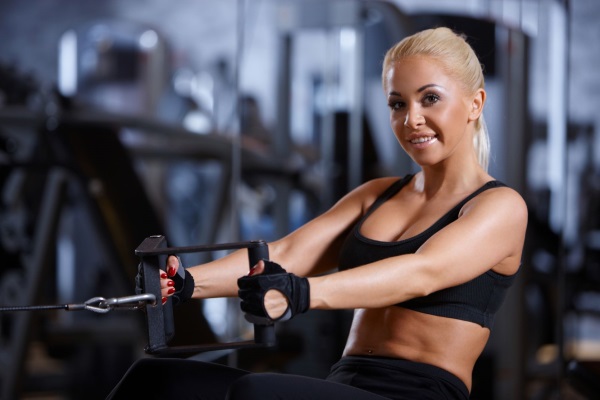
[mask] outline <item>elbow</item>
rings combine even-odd
[[[415,288],[413,295],[414,298],[419,297],[423,297],[427,296],[431,294],[437,290],[434,285],[425,283]]]
[[[446,261],[423,254],[419,251],[413,255],[414,268],[411,275],[410,281],[411,287],[408,289],[410,298],[417,297],[425,297],[448,286],[447,284],[449,267]]]
[[[393,299],[393,303],[401,302],[415,298],[424,297],[436,291],[434,286],[429,282],[425,280],[421,277],[417,278],[416,277],[411,280],[409,284],[403,286],[402,294],[400,299],[397,298]],[[396,295],[391,297],[398,297]]]
[[[424,267],[418,277],[414,281],[415,283],[411,294],[415,297],[424,297],[442,289],[444,285],[443,284],[443,274],[438,270],[434,268],[430,267]]]

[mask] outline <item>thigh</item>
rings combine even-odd
[[[135,362],[107,398],[113,400],[142,398],[146,400],[157,399],[172,399],[183,400],[190,399],[213,400],[223,400],[231,383],[250,372],[221,365],[199,361],[180,359],[162,359],[146,358]]]
[[[271,373],[248,374],[236,380],[231,386],[226,400],[278,400],[282,399],[289,400],[333,400],[337,399],[368,400],[383,400],[387,398],[347,385],[315,378],[293,375]]]

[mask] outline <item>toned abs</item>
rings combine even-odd
[[[425,314],[395,306],[378,309],[356,309],[345,349],[343,355],[380,356],[398,358],[435,365],[452,373],[464,382],[467,388],[471,389],[471,377],[474,364],[486,345],[490,333],[488,329],[470,322]]]

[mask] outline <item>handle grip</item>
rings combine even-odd
[[[255,342],[269,346],[274,345],[276,341],[274,325],[270,319],[262,317],[259,317],[247,314],[245,317],[248,321],[254,324],[254,338]],[[248,248],[249,266],[251,268],[261,260],[269,260],[268,245],[264,242],[259,242],[256,246]]]
[[[268,320],[251,321],[254,325],[254,340],[193,346],[168,346],[175,334],[172,303],[170,299],[164,305],[146,305],[146,314],[148,333],[148,344],[145,349],[146,353],[164,356],[189,355],[208,351],[263,346],[274,346],[276,341],[273,321]],[[165,256],[172,254],[176,254],[248,248],[249,268],[251,268],[261,259],[268,260],[269,255],[267,242],[261,241],[254,241],[182,247],[168,247],[164,235],[153,235],[144,240],[135,251],[136,255],[140,257],[140,266],[143,276],[143,292],[155,294],[156,298],[161,298],[160,287],[159,268],[164,264]]]

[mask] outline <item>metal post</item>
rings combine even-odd
[[[291,152],[291,128],[290,119],[292,72],[291,64],[293,40],[291,32],[282,32],[280,39],[280,51],[278,81],[278,92],[277,127],[274,139],[274,151],[276,159],[281,163],[285,163]],[[275,187],[277,195],[277,200],[274,205],[275,219],[275,232],[277,237],[281,237],[289,233],[289,201],[291,189],[289,182],[277,179],[273,183]]]
[[[54,170],[49,173],[44,192],[44,196],[39,217],[36,224],[38,228],[35,233],[33,251],[29,257],[24,257],[24,262],[26,269],[25,279],[27,283],[24,288],[24,304],[36,304],[40,295],[41,284],[45,281],[45,277],[55,240],[60,212],[65,192],[66,180],[63,171]],[[11,347],[8,351],[7,360],[0,360],[5,366],[0,369],[2,377],[0,389],[3,399],[13,399],[17,398],[20,383],[23,378],[24,363],[30,338],[30,328],[34,317],[32,313],[27,312],[15,315],[15,322],[10,336]]]
[[[350,119],[349,143],[348,172],[348,192],[361,184],[363,179],[362,173],[363,169],[363,130],[364,106],[363,102],[364,96],[364,35],[361,28],[359,19],[356,24],[354,30],[354,48],[353,54],[354,60],[353,93],[351,93],[352,101]]]

